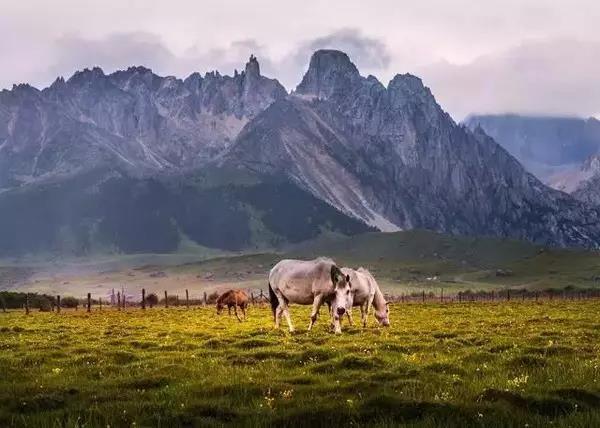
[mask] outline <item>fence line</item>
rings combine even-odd
[[[440,288],[438,293],[425,291],[395,294],[384,294],[387,301],[393,304],[465,304],[475,302],[539,302],[559,300],[567,300],[572,301],[596,299],[600,299],[600,289],[563,289],[543,290],[512,289],[484,291],[460,291],[454,294],[449,294],[447,290]],[[54,296],[40,295],[28,292],[19,294],[24,295],[22,306],[11,306],[12,309],[21,307],[27,315],[34,309],[61,312],[61,309],[70,308],[77,310],[79,304],[83,304],[88,313],[95,309],[102,310],[103,304],[102,297],[94,299],[91,293],[87,293],[86,299],[63,298],[59,295]],[[116,293],[116,303],[113,295],[111,295],[110,304],[105,300],[104,308],[115,308],[120,311],[129,308],[138,308],[145,309],[160,303],[155,293],[146,294],[146,289],[141,288],[141,298],[129,295],[129,300],[120,291]],[[164,308],[173,308],[184,307],[188,309],[195,307],[204,307],[214,304],[218,293],[214,292],[209,295],[205,291],[195,298],[185,289],[185,304],[181,303],[177,294],[170,295],[164,290]],[[258,296],[253,289],[249,294],[250,305],[262,306],[270,302],[262,289],[258,289]],[[9,307],[0,293],[0,303],[5,313]],[[47,308],[42,307],[40,297],[46,301]],[[153,301],[149,300],[152,295]]]

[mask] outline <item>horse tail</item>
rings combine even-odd
[[[268,285],[269,293],[269,298],[274,318],[274,321],[276,318],[276,310],[278,306],[279,302],[277,297],[271,286],[270,281]]]

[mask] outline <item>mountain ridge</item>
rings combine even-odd
[[[0,94],[0,166],[8,166],[0,180],[7,188],[23,187],[23,195],[34,194],[38,182],[50,179],[60,185],[64,173],[70,180],[97,167],[119,172],[119,187],[108,187],[92,183],[91,188],[74,187],[74,192],[101,192],[95,196],[109,205],[114,197],[130,209],[127,217],[119,218],[117,206],[109,213],[101,206],[85,211],[85,197],[78,208],[43,231],[49,247],[60,240],[65,226],[84,242],[104,224],[113,225],[100,234],[109,251],[140,252],[152,247],[135,244],[135,234],[121,245],[119,233],[127,233],[127,218],[140,216],[164,232],[163,248],[175,248],[182,232],[199,244],[232,250],[306,240],[325,230],[359,233],[374,228],[386,231],[420,228],[461,235],[482,235],[525,239],[542,245],[596,247],[600,241],[599,211],[567,195],[545,186],[481,129],[472,130],[455,122],[418,77],[399,73],[385,86],[373,76],[364,77],[344,52],[321,49],[313,54],[306,75],[290,95],[276,80],[261,76],[258,61],[252,56],[243,71],[232,76],[193,73],[184,80],[158,76],[145,67],[133,67],[107,75],[99,68],[84,70],[41,91],[25,85]],[[14,214],[3,234],[28,227]],[[7,212],[15,191],[0,192],[0,208]],[[32,196],[25,206],[35,210],[37,206]],[[159,218],[147,217],[148,205]],[[18,95],[20,104],[11,99]]]

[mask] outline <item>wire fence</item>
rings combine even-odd
[[[108,309],[123,310],[132,308],[151,309],[156,307],[169,308],[193,308],[214,305],[219,296],[218,292],[191,294],[186,290],[181,294],[169,294],[167,290],[146,292],[144,288],[136,292],[129,292],[124,287],[120,290],[112,289],[102,296],[94,296],[89,292],[84,300],[68,296],[12,292],[0,292],[0,309],[5,312],[10,309],[23,309],[27,315],[33,310],[59,312],[64,309],[83,310],[87,311]],[[479,302],[506,302],[531,301],[540,302],[558,300],[587,300],[600,298],[600,288],[584,289],[568,287],[564,289],[531,290],[523,289],[510,289],[483,291],[474,291],[470,290],[454,292],[449,292],[441,287],[438,292],[428,291],[394,294],[384,294],[386,301],[393,304],[416,304],[439,303],[445,304]],[[247,290],[249,299],[248,304],[262,306],[269,303],[268,293],[261,289]]]

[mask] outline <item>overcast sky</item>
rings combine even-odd
[[[312,51],[319,48],[339,48],[348,53],[364,75],[373,74],[386,84],[394,74],[408,72],[419,75],[432,90],[439,103],[459,121],[471,112],[506,112],[600,116],[600,3],[596,0],[382,0],[296,1],[274,0],[164,0],[160,1],[144,0],[0,0],[0,88],[11,88],[13,83],[27,82],[39,87],[47,86],[59,75],[69,77],[77,69],[98,65],[108,72],[131,65],[144,65],[159,73],[184,77],[193,71],[205,72],[216,68],[223,74],[231,74],[234,68],[242,69],[250,53],[257,55],[264,74],[276,77],[290,90],[299,82]]]

